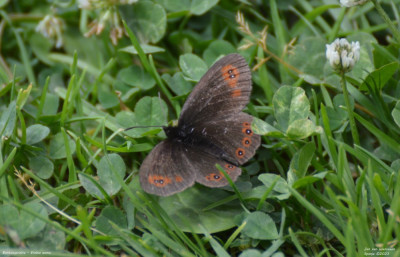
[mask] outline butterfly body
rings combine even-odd
[[[260,136],[253,133],[251,126],[253,117],[241,111],[249,101],[251,90],[251,72],[244,58],[237,54],[231,54],[216,62],[201,79],[187,99],[183,107],[176,127],[162,127],[168,138],[158,144],[144,160],[140,169],[140,180],[142,188],[149,193],[165,196],[179,192],[191,186],[196,182],[211,187],[221,187],[229,184],[221,171],[216,168],[216,164],[221,165],[234,182],[241,173],[239,166],[249,160],[255,153],[260,144]]]

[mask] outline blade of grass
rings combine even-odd
[[[46,182],[41,179],[33,173],[33,172],[26,168],[21,166],[21,169],[31,177],[35,180],[35,182],[39,183],[39,185],[47,190],[62,200],[71,205],[75,207],[77,206],[77,203],[63,194],[58,191],[58,188],[54,188]]]
[[[0,197],[3,201],[7,203],[15,206],[19,209],[43,221],[47,224],[54,227],[55,228],[62,231],[76,239],[76,240],[88,245],[97,252],[103,254],[101,255],[110,256],[114,256],[113,254],[107,251],[97,244],[93,244],[87,239],[83,237],[82,237],[78,234],[73,233],[68,229],[64,227],[64,226],[57,222],[44,217],[21,204],[15,201],[13,201],[9,199],[2,196],[0,196]]]
[[[345,243],[345,238],[340,232],[323,213],[319,210],[302,196],[294,189],[290,187],[288,187],[289,190],[294,197],[308,210],[313,214],[330,230],[332,234],[334,234],[337,239],[343,244]]]
[[[68,136],[63,127],[61,127],[61,132],[63,136],[65,149],[66,149],[67,162],[68,166],[68,182],[71,183],[72,183],[78,180],[77,177],[75,166],[75,165],[72,158],[72,154],[69,142],[69,140]]]
[[[300,243],[292,229],[289,226],[289,229],[288,229],[290,237],[296,248],[301,256],[306,257],[308,257],[307,253],[305,251],[301,245],[301,243]]]
[[[49,75],[46,79],[46,81],[42,89],[41,97],[40,98],[39,105],[36,116],[36,121],[38,121],[43,111],[44,106],[47,94],[47,92],[50,80],[50,79]]]
[[[17,151],[17,147],[14,147],[12,151],[9,154],[6,159],[0,166],[0,179],[1,179],[3,175],[9,166],[12,162]],[[1,148],[2,148],[0,144],[0,155],[1,153]]]

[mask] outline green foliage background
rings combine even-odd
[[[400,109],[398,20],[400,1],[370,1],[364,5],[350,8],[341,7],[336,0],[241,1],[221,0],[86,1],[62,0],[0,0],[0,11],[0,251],[49,251],[52,255],[205,256],[362,256],[370,253],[400,256],[398,236],[400,232]],[[121,129],[133,126],[167,125],[177,119],[185,99],[197,81],[218,58],[234,51],[243,55],[253,70],[253,89],[251,101],[245,111],[257,117],[252,127],[262,136],[262,145],[253,159],[243,167],[244,172],[235,184],[222,189],[212,189],[198,185],[170,197],[157,197],[143,193],[138,182],[138,168],[148,152],[165,137],[161,129],[139,128],[125,132]],[[351,104],[346,104],[342,78],[332,70],[325,58],[325,45],[340,37],[361,43],[361,55],[353,70],[344,76]],[[349,111],[353,114],[360,143],[355,145],[349,124]],[[393,23],[384,21],[383,11]],[[85,2],[92,7],[84,9]]]

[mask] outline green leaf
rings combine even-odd
[[[324,68],[327,63],[325,54],[326,50],[326,42],[324,38],[318,37],[301,37],[301,41],[297,43],[294,49],[292,54],[290,54],[288,60],[289,64],[304,73],[303,76],[315,77],[317,79],[326,79],[324,76]]]
[[[273,104],[275,117],[281,129],[286,132],[291,124],[297,120],[306,119],[308,118],[310,109],[310,104],[304,91],[302,88],[286,86],[281,86],[275,94],[273,98]]]
[[[312,158],[313,158],[316,147],[314,142],[310,142],[306,144],[300,149],[300,150],[296,152],[291,161],[290,166],[290,170],[299,178],[300,178],[304,177],[311,162]]]
[[[12,101],[9,106],[2,114],[0,120],[0,138],[5,137],[7,138],[11,136],[13,132],[15,126],[16,118],[16,102]]]
[[[65,149],[64,139],[62,133],[58,133],[51,139],[49,147],[49,156],[53,159],[62,159],[67,157],[66,148]],[[75,142],[73,140],[69,138],[69,143],[71,154],[75,153],[76,146]]]
[[[235,47],[230,43],[224,40],[216,40],[212,42],[204,52],[203,55],[204,60],[209,67],[217,60],[221,57],[231,53],[235,53],[236,51]]]
[[[262,174],[258,176],[258,178],[267,188],[271,187],[276,178],[278,177],[278,179],[270,195],[280,200],[288,199],[290,196],[290,194],[288,190],[288,185],[286,181],[280,176],[275,174],[271,174],[270,173],[266,174]]]
[[[94,181],[98,183],[99,178],[97,177],[92,177],[86,174],[85,175],[81,174],[78,174],[78,177],[80,182],[83,187],[88,193],[101,199],[104,199],[104,196],[102,192],[99,188],[94,182]]]
[[[30,45],[32,48],[32,50],[36,57],[40,59],[43,62],[49,65],[54,65],[52,61],[49,60],[49,54],[53,46],[52,42],[41,34],[39,33],[32,33],[31,37],[29,39]]]
[[[315,125],[311,120],[307,119],[299,119],[294,121],[293,121],[289,126],[286,133],[289,138],[296,139],[303,139],[308,137],[312,135],[317,129]]]
[[[261,253],[258,250],[254,249],[248,249],[244,251],[238,256],[241,257],[262,257]]]
[[[164,9],[161,5],[154,3],[150,1],[140,1],[132,5],[120,7],[121,12],[130,29],[135,32],[136,35],[141,43],[157,43],[164,35],[166,30],[167,22],[167,18],[166,13]]]
[[[124,128],[135,126],[164,126],[168,123],[165,116],[168,108],[165,102],[161,99],[157,97],[150,97],[146,96],[139,100],[135,107],[134,113],[130,112],[121,112],[116,115],[116,119],[120,126]],[[144,133],[155,129],[153,128],[135,128],[126,132],[127,135],[134,138],[142,137]]]
[[[153,88],[156,83],[156,82],[152,76],[148,73],[140,66],[131,66],[121,70],[118,74],[118,78],[125,83],[129,85],[134,87],[138,87],[144,90],[147,90]]]
[[[213,233],[226,230],[235,226],[235,224],[232,217],[239,214],[242,210],[239,204],[238,200],[228,202],[212,209],[205,209],[205,208],[232,195],[221,189],[215,189],[204,187],[194,186],[180,193],[167,197],[163,197],[158,200],[161,206],[173,220],[180,229],[187,232],[203,233],[204,227],[209,233]]]
[[[198,15],[202,15],[218,3],[218,0],[192,0],[191,3],[190,10],[193,14]]]
[[[399,67],[399,63],[397,62],[394,62],[387,64],[375,70],[368,74],[368,75],[362,84],[359,89],[365,91],[369,90],[367,86],[368,84],[373,90],[374,88],[378,91],[380,91],[392,77],[395,74]]]
[[[29,166],[32,171],[39,177],[43,179],[47,179],[51,177],[53,173],[54,169],[54,165],[49,159],[44,156],[37,156],[30,159],[29,160]]]
[[[192,84],[186,80],[185,80],[183,75],[182,72],[176,72],[171,78],[171,75],[167,74],[163,74],[162,77],[166,82],[171,90],[178,96],[187,94],[191,91],[192,87]]]
[[[305,176],[295,181],[292,186],[295,189],[302,188],[300,187],[305,187],[311,185],[317,181],[321,181],[321,178],[312,176]]]
[[[96,221],[96,228],[107,235],[113,235],[115,236],[120,235],[119,232],[112,227],[115,223],[120,229],[127,229],[127,222],[126,215],[119,209],[113,206],[106,206],[102,211]],[[111,224],[114,223],[113,225]]]
[[[260,119],[254,117],[253,119],[252,128],[253,128],[255,133],[260,135],[275,136],[279,136],[283,137],[283,136],[282,132],[281,132],[274,127],[268,123]]]
[[[189,11],[193,14],[196,15],[202,15],[208,11],[214,6],[218,3],[218,0],[157,0],[157,2],[164,6],[166,9],[170,11],[175,13]]]
[[[343,94],[339,94],[334,97],[333,102],[334,107],[327,107],[326,110],[328,115],[329,121],[330,126],[332,130],[335,130],[344,125],[348,118],[348,112],[344,109],[340,107],[342,106],[346,106]],[[354,107],[354,102],[353,98],[350,98],[350,105],[352,106],[352,110]]]
[[[392,116],[396,124],[400,127],[400,100],[398,101],[397,101],[395,106],[391,114],[392,114]]]
[[[43,230],[46,224],[45,222],[26,212],[22,210],[20,212],[15,206],[4,204],[0,206],[0,226],[9,226],[17,232],[19,239],[23,240],[36,235],[42,230]],[[38,203],[31,202],[24,205],[27,208],[45,218],[48,216],[46,209],[42,205]]]
[[[59,107],[59,97],[56,95],[51,93],[47,93],[46,96],[46,98],[44,104],[45,108],[43,108],[42,115],[56,115]]]
[[[278,239],[278,234],[277,229],[275,223],[272,218],[268,215],[259,211],[250,213],[246,218],[245,221],[247,223],[242,231],[243,234],[249,237],[254,239],[269,240]]]
[[[9,2],[9,0],[0,0],[0,8],[2,8],[8,4]]]
[[[145,54],[161,53],[166,51],[164,50],[166,49],[156,46],[154,46],[146,44],[142,44],[139,46],[141,46]],[[134,46],[129,46],[119,49],[119,51],[128,53],[136,55],[138,53]]]
[[[39,249],[42,251],[47,251],[64,250],[64,249],[66,242],[65,234],[64,232],[57,229],[50,225],[46,225],[45,229],[39,233],[34,237],[27,239],[27,243],[30,249]]]
[[[178,12],[187,11],[190,9],[191,1],[187,0],[155,0],[163,6],[169,11],[174,12]]]
[[[36,125],[32,125],[27,128],[26,133],[27,141],[25,142],[29,145],[32,145],[37,143],[41,141],[46,138],[49,134],[50,133],[50,129],[48,127],[38,124],[34,124]]]
[[[200,80],[203,75],[205,74],[208,69],[207,65],[205,63],[202,59],[197,56],[193,54],[185,54],[180,56],[179,60],[179,64],[182,70],[183,74],[189,78],[191,80],[196,81],[196,82]]]
[[[98,98],[101,105],[104,109],[107,109],[112,108],[118,105],[119,105],[119,100],[115,92],[111,92],[107,85],[103,85],[99,88],[98,93]]]
[[[109,154],[108,157],[111,163],[109,163],[106,155],[101,159],[99,163],[97,172],[99,177],[99,183],[109,195],[115,195],[121,188],[121,186],[114,174],[116,171],[120,177],[124,178],[126,171],[126,167],[124,162],[122,158],[117,154]]]

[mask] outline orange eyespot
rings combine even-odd
[[[149,183],[155,186],[159,187],[163,187],[171,183],[172,182],[170,178],[164,176],[158,175],[149,175],[148,178]]]
[[[237,148],[236,151],[236,156],[239,158],[243,158],[245,154],[245,150],[242,148]]]
[[[211,173],[205,177],[208,181],[218,181],[222,179],[223,175],[220,173],[221,174]]]
[[[224,167],[228,170],[234,170],[235,168],[235,166],[231,164],[227,164],[229,163],[225,164]]]
[[[249,147],[251,144],[251,139],[247,137],[244,137],[242,140],[242,145],[246,147]]]
[[[252,129],[248,128],[246,128],[246,127],[242,129],[242,132],[247,135],[250,136],[254,135],[253,134],[253,133]]]
[[[236,87],[239,77],[239,71],[234,66],[230,65],[225,65],[221,70],[222,75],[224,79],[228,84],[231,88]]]

